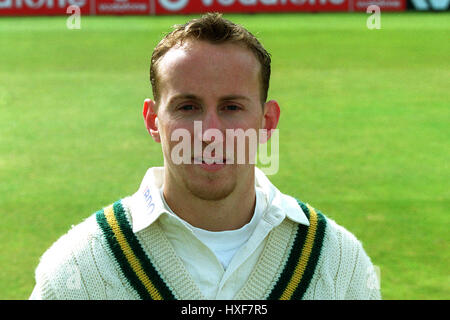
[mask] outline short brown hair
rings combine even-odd
[[[271,60],[270,55],[264,48],[254,35],[243,27],[223,18],[221,14],[217,13],[208,13],[199,18],[191,20],[184,25],[174,25],[174,30],[165,36],[159,43],[154,50],[152,55],[150,67],[150,80],[154,98],[157,102],[159,99],[157,68],[158,63],[168,50],[188,39],[195,39],[209,42],[214,44],[229,43],[234,43],[242,45],[252,51],[261,65],[261,99],[263,104],[266,101],[269,87],[271,68]]]

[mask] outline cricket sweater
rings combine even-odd
[[[380,299],[379,283],[370,260],[359,241],[348,231],[309,205],[283,194],[271,184],[261,172],[257,170],[255,186],[266,192],[266,208],[255,230],[245,245],[241,247],[226,270],[211,250],[200,241],[195,236],[184,224],[163,209],[162,201],[158,197],[163,168],[151,168],[147,174],[138,192],[134,195],[120,200],[98,211],[64,235],[43,255],[36,271],[36,285],[30,299],[249,299]]]

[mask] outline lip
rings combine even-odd
[[[204,158],[203,159],[199,157],[200,158],[194,157],[196,158],[192,158],[192,164],[197,165],[205,171],[214,172],[218,171],[224,168],[226,164],[226,159]],[[204,161],[207,159],[208,163]],[[213,161],[221,162],[217,163]]]

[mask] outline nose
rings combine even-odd
[[[221,122],[218,114],[216,109],[214,108],[210,108],[205,112],[202,124],[204,130],[212,129],[216,129],[221,130]]]
[[[203,142],[207,144],[213,143],[220,143],[223,139],[222,134],[223,136],[223,125],[220,116],[215,108],[210,108],[212,109],[207,109],[203,115],[201,123],[201,130],[196,130],[195,135],[198,140]]]

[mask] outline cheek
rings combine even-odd
[[[192,141],[193,133],[193,125],[192,121],[170,121],[166,123],[161,127],[161,141],[164,149],[170,150],[181,141]]]
[[[260,117],[253,115],[250,117],[242,117],[235,119],[234,120],[234,121],[230,123],[229,128],[236,129],[241,129],[245,130],[249,129],[253,129],[257,131],[262,127],[263,119],[262,115],[261,117]]]

